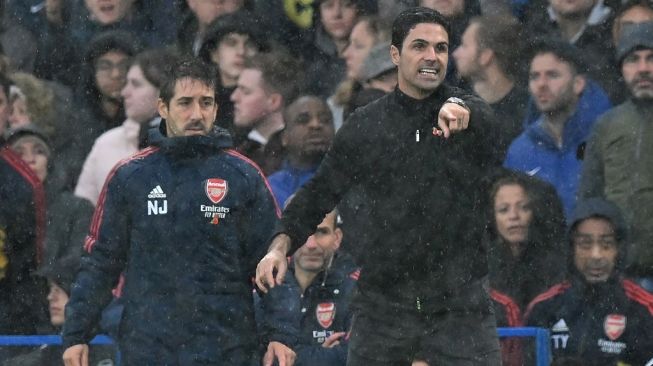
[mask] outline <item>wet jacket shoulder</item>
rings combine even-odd
[[[292,348],[297,354],[296,365],[346,365],[347,343],[342,337],[340,345],[332,348],[323,348],[322,344],[328,336],[336,332],[346,332],[350,330],[351,316],[350,302],[360,272],[348,255],[340,253],[334,260],[332,267],[326,272],[319,274],[303,294],[294,274],[294,265],[291,264],[290,269],[283,284],[272,289],[266,294],[259,298],[255,295],[258,315],[262,318],[260,323],[265,345],[271,341],[280,342]]]
[[[220,344],[225,349],[255,342],[253,311],[251,300],[251,279],[257,262],[266,252],[266,243],[280,213],[261,173],[252,163],[231,149],[230,136],[213,133],[208,136],[176,137],[172,139],[156,133],[151,139],[152,146],[119,163],[110,174],[100,196],[85,247],[88,254],[83,257],[80,271],[72,289],[71,299],[66,309],[66,322],[64,328],[64,344],[69,345],[88,342],[92,335],[92,328],[101,310],[111,299],[111,289],[115,286],[122,271],[126,273],[122,296],[125,301],[121,330],[132,336],[151,334],[168,334],[183,337],[211,325],[215,338],[226,337]],[[217,308],[233,312],[233,316],[223,320]]]
[[[593,286],[587,284],[576,275],[569,280],[557,285],[536,297],[529,306],[525,316],[527,325],[548,328],[551,333],[551,342],[554,358],[566,356],[578,357],[592,364],[615,365],[619,362],[635,365],[643,365],[653,357],[653,296],[630,280],[616,277],[611,278],[608,282]]]

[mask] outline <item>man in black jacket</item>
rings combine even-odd
[[[358,186],[370,197],[370,232],[358,238],[366,254],[360,264],[362,268],[358,284],[359,290],[353,301],[354,317],[347,365],[409,365],[416,359],[432,365],[500,365],[500,359],[494,319],[487,291],[487,270],[486,249],[480,244],[485,222],[482,213],[486,203],[483,177],[501,160],[492,143],[497,129],[490,108],[479,99],[443,84],[448,60],[448,23],[438,12],[423,8],[413,8],[403,12],[394,20],[391,53],[392,60],[398,67],[398,88],[392,93],[354,112],[338,133],[332,146],[313,179],[299,191],[284,213],[281,225],[257,271],[257,284],[262,291],[282,282],[287,268],[286,255],[297,249],[350,188]],[[449,97],[464,97],[468,102],[473,119],[468,130],[445,139],[433,125],[439,108],[446,102],[464,104],[461,99]],[[282,350],[277,356],[287,364]]]
[[[600,198],[593,198],[579,202],[571,220],[570,243],[573,253],[569,263],[570,270],[568,279],[536,297],[528,307],[526,314],[527,325],[551,329],[551,345],[554,358],[574,357],[591,365],[649,365],[653,358],[653,295],[630,280],[623,278],[621,272],[624,263],[627,240],[626,226],[620,211],[615,204]]]

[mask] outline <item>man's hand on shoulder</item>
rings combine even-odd
[[[285,234],[278,234],[273,240],[267,253],[258,264],[256,270],[256,276],[255,281],[258,288],[265,293],[267,293],[268,289],[282,283],[286,273],[288,264],[286,256],[291,246],[291,241],[289,236]]]
[[[273,341],[268,344],[267,350],[263,358],[263,366],[272,366],[275,359],[278,360],[278,366],[291,366],[294,364],[296,357],[296,353],[291,349],[285,345],[279,342]]]
[[[445,138],[449,138],[451,134],[467,129],[469,124],[470,116],[470,110],[461,99],[451,97],[442,106],[438,114],[438,127]]]
[[[89,349],[88,345],[84,344],[78,344],[67,348],[63,354],[63,360],[65,366],[89,366]]]

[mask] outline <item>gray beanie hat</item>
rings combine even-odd
[[[638,48],[646,48],[653,49],[653,21],[649,21],[641,23],[625,25],[617,45],[616,54],[618,63],[621,64],[626,55]]]
[[[383,42],[375,45],[370,51],[370,52],[364,61],[361,69],[361,73],[360,77],[362,81],[367,81],[383,74],[396,68],[390,57],[390,42]]]

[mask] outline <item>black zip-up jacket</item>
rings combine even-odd
[[[499,165],[500,159],[494,143],[498,129],[490,108],[477,97],[463,94],[461,90],[442,85],[430,96],[422,100],[413,99],[398,89],[353,113],[337,134],[334,143],[312,180],[301,189],[286,209],[279,232],[287,233],[292,239],[292,252],[301,246],[323,218],[353,186],[359,186],[369,199],[370,217],[369,233],[356,239],[364,247],[358,293],[354,303],[366,299],[378,310],[386,306],[434,312],[454,310],[489,311],[490,301],[480,281],[487,273],[486,249],[481,240],[486,223],[483,214],[487,200],[487,184],[483,184],[488,171]],[[438,113],[447,98],[453,96],[463,97],[471,109],[470,128],[447,139],[432,134]]]

